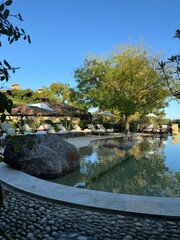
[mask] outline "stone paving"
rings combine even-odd
[[[0,212],[0,224],[8,239],[12,240],[52,240],[56,239],[97,240],[146,240],[154,240],[164,239],[180,240],[180,219],[164,218],[160,218],[149,216],[120,214],[99,212],[100,211],[92,211],[68,207],[65,205],[47,202],[25,196],[24,195],[10,192],[10,193],[6,195],[2,210]]]

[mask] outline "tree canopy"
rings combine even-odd
[[[43,89],[42,94],[46,95],[50,99],[53,101],[64,102],[69,102],[70,98],[70,94],[71,90],[69,84],[65,84],[61,82],[54,82],[48,87],[43,87]]]
[[[158,71],[156,70],[159,56],[155,56],[148,54],[148,51],[144,50],[141,45],[136,46],[127,45],[121,46],[120,50],[111,55],[109,58],[92,57],[85,59],[83,65],[75,70],[75,78],[78,83],[77,88],[85,104],[92,107],[99,107],[99,110],[103,110],[108,109],[112,111],[116,110],[121,115],[125,116],[126,126],[128,130],[128,120],[130,116],[138,112],[142,114],[145,114],[155,109],[163,108],[166,104],[165,100],[169,93],[166,85],[162,79]]]
[[[61,103],[61,102],[66,103],[71,103],[71,93],[72,89],[70,88],[69,84],[65,84],[60,82],[54,82],[47,87],[42,87],[42,89],[37,91],[34,91],[30,89],[23,89],[25,90],[19,89],[12,89],[9,95],[8,96],[13,102],[15,104],[23,104],[37,102],[43,101],[44,99],[48,100],[52,102]]]

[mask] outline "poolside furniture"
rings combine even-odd
[[[142,132],[145,133],[153,133],[154,131],[153,124],[149,123],[151,124],[149,124],[142,129]]]
[[[0,128],[1,126],[2,133],[6,133],[8,135],[12,135],[16,134],[15,129],[10,125],[12,124],[6,123],[1,123]]]
[[[102,125],[104,124],[98,124],[96,125],[97,129],[101,129],[105,131],[105,133],[109,134],[113,134],[114,136],[114,129],[104,129],[106,128]]]
[[[160,125],[158,129],[157,128],[156,133],[167,133],[168,129],[168,126],[166,125]]]
[[[74,132],[78,134],[77,135],[81,136],[82,135],[86,135],[84,136],[88,135],[91,135],[92,133],[91,129],[85,128],[87,129],[81,129],[81,127],[77,124],[74,125],[72,130],[70,130],[70,132]]]
[[[59,123],[56,123],[56,127],[57,129],[56,134],[63,136],[66,136],[64,137],[68,138],[69,131],[65,128],[63,124]]]
[[[21,129],[24,135],[25,134],[32,134],[34,132],[32,128],[26,123],[22,126],[22,128]]]
[[[6,144],[6,137],[9,135],[14,135],[16,134],[15,129],[10,125],[12,124],[6,123],[1,123],[0,126],[2,132],[2,136],[0,136],[0,146],[5,146]]]
[[[96,129],[93,124],[87,124],[89,130],[90,129],[93,135],[94,134],[98,134],[100,136],[101,135],[105,135],[106,133],[106,131],[102,129]]]
[[[55,133],[56,132],[54,128],[51,124],[45,123],[41,124],[38,128],[37,131],[47,131],[47,133]]]

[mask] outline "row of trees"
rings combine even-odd
[[[71,94],[73,90],[74,89],[71,89],[69,84],[66,84],[59,82],[55,83],[53,83],[48,87],[42,87],[42,89],[38,91],[34,91],[31,89],[24,89],[26,90],[20,89],[13,89],[10,91],[8,91],[8,95],[11,100],[12,100],[14,104],[21,104],[32,103],[38,101],[40,101],[40,99],[49,99],[49,101],[56,102],[63,102],[70,103],[71,101]]]

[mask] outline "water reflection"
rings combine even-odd
[[[170,137],[154,138],[147,137],[142,141],[133,141],[132,147],[128,150],[121,150],[116,147],[112,147],[112,145],[117,145],[122,142],[122,138],[112,140],[101,140],[92,142],[91,146],[82,149],[81,154],[80,168],[77,170],[55,181],[64,184],[73,186],[79,182],[85,182],[87,187],[95,190],[129,194],[168,197],[180,197],[180,148],[177,137],[175,145],[174,143],[174,138]],[[108,143],[111,147],[107,147]]]

